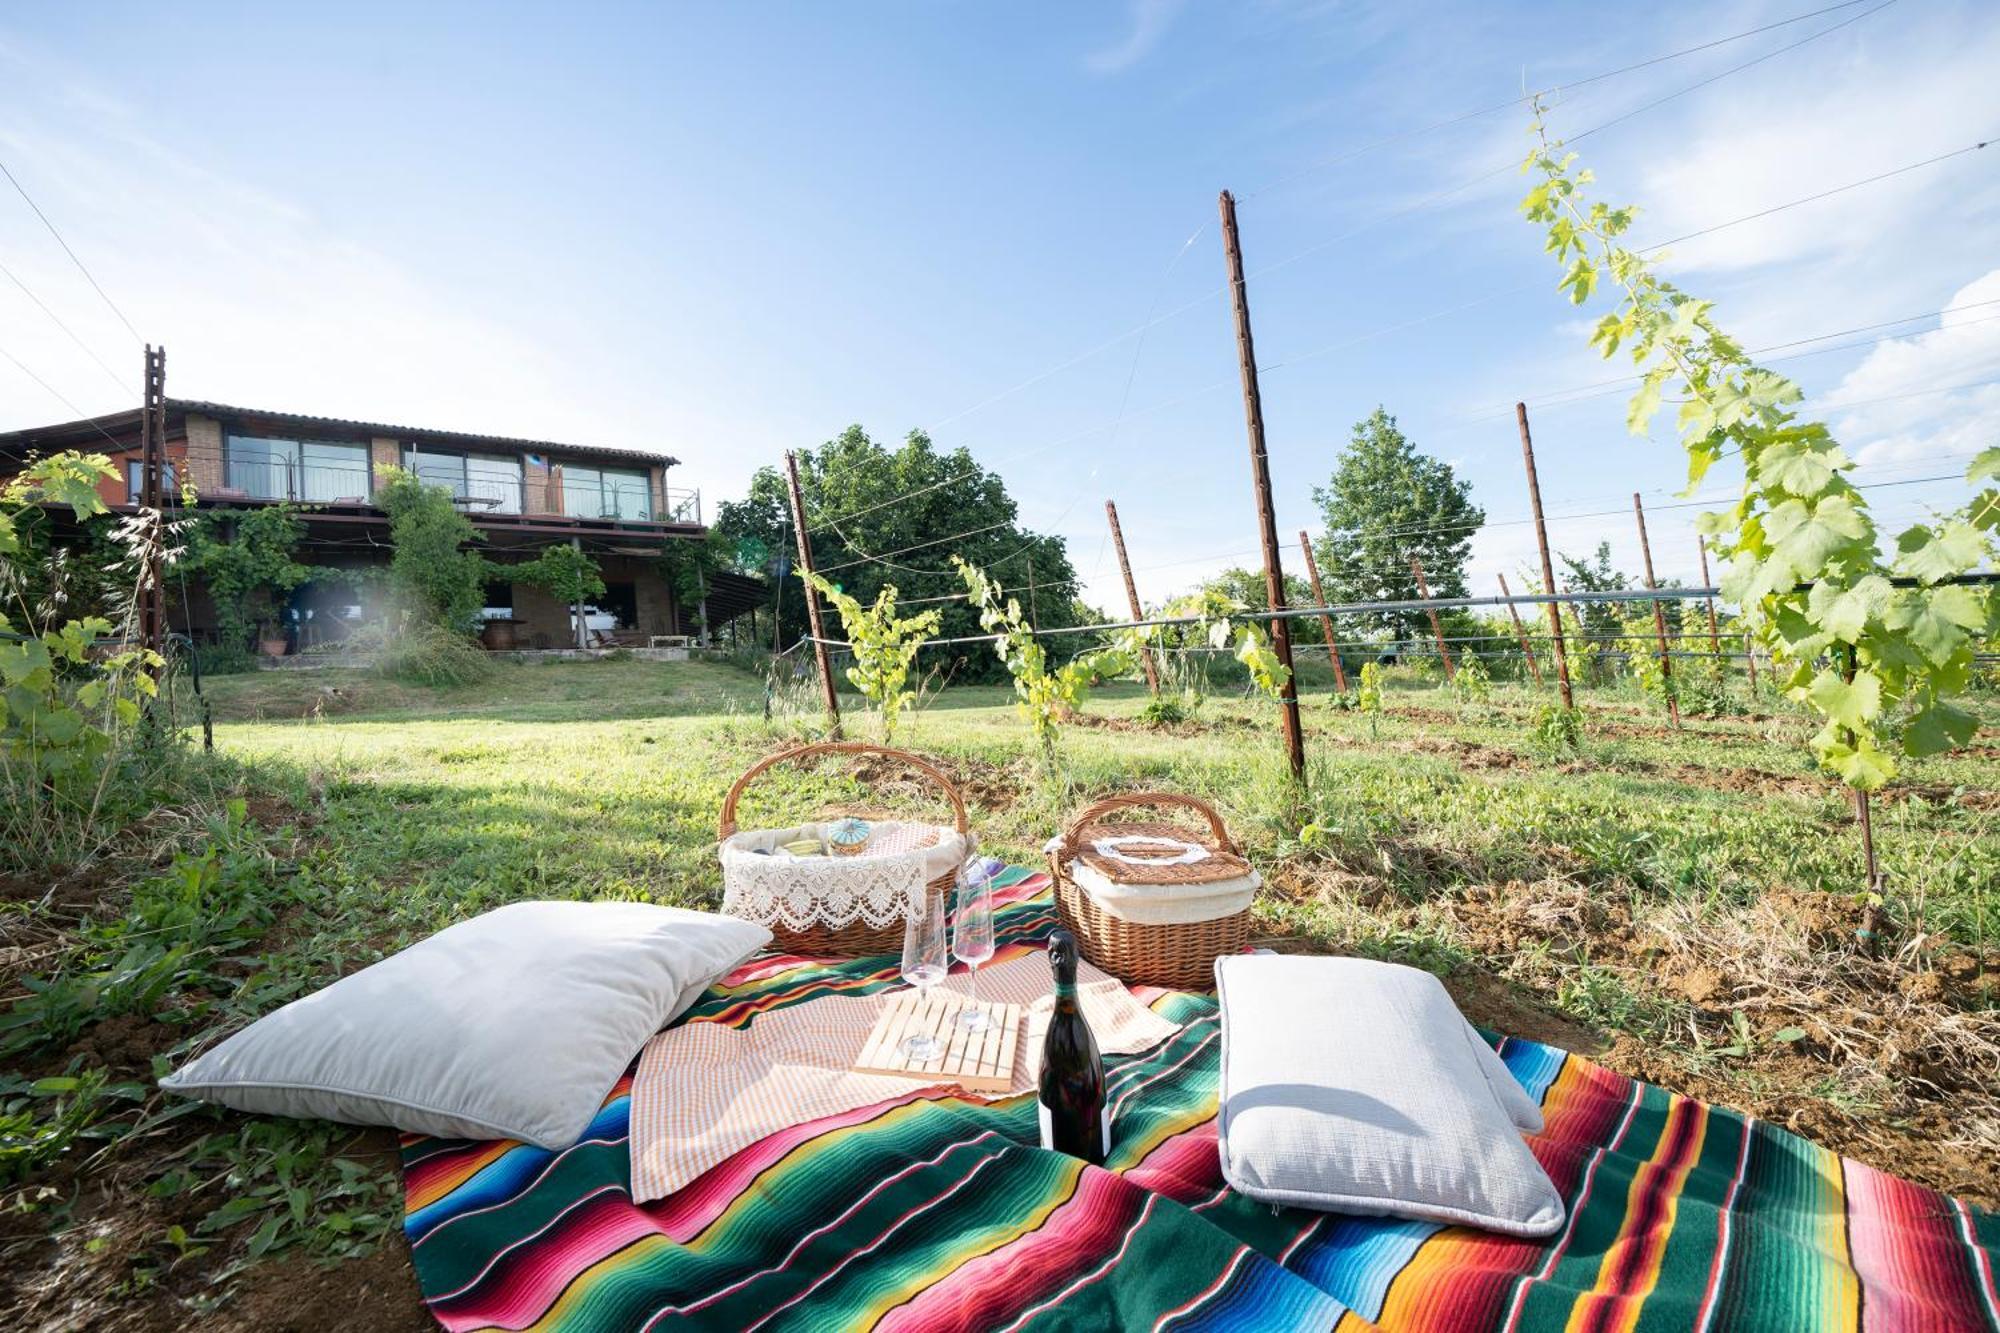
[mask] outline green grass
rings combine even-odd
[[[429,690],[355,670],[268,671],[209,680],[221,784],[250,798],[250,821],[224,819],[208,846],[134,890],[126,928],[146,912],[166,914],[161,947],[135,954],[113,918],[65,936],[30,1002],[10,989],[2,1010],[48,1026],[27,1081],[0,1084],[0,1125],[23,1144],[14,1208],[46,1211],[51,1229],[76,1235],[89,1219],[32,1192],[36,1173],[128,1136],[120,1177],[158,1202],[123,1261],[141,1286],[199,1269],[211,1284],[258,1256],[298,1246],[322,1255],[354,1254],[392,1227],[393,1182],[380,1161],[357,1165],[344,1132],[166,1103],[125,1070],[105,1073],[64,1045],[115,1010],[157,1010],[159,1062],[468,915],[520,898],[638,898],[711,909],[721,898],[714,846],[723,793],[756,758],[817,729],[808,688],[768,701],[762,678],[723,664],[625,661],[500,666],[487,683]],[[1339,707],[1311,671],[1303,711],[1312,771],[1303,798],[1284,779],[1272,706],[1220,690],[1190,725],[1144,727],[1142,687],[1110,686],[1063,735],[1068,783],[1050,784],[1033,768],[1027,728],[1005,687],[951,687],[907,721],[899,745],[940,757],[965,783],[974,828],[989,850],[1029,864],[1071,811],[1102,791],[1154,787],[1212,799],[1268,877],[1256,930],[1282,947],[1358,953],[1451,973],[1496,975],[1534,1005],[1612,1038],[1625,1033],[1755,1098],[1771,1075],[1721,1057],[1742,1014],[1700,1007],[1664,984],[1646,926],[1673,905],[1684,919],[1724,921],[1770,893],[1825,893],[1848,905],[1863,881],[1849,803],[1806,758],[1807,720],[1767,700],[1673,733],[1636,693],[1584,691],[1588,725],[1576,754],[1545,754],[1531,733],[1543,693],[1499,682],[1480,704],[1395,672],[1379,720]],[[1878,840],[1898,922],[1949,950],[1991,953],[2000,858],[1991,749],[1914,763],[1877,805]],[[943,812],[918,781],[870,790],[839,760],[808,770],[774,768],[745,795],[743,824],[789,822],[838,804]],[[1894,1129],[1900,1095],[1890,1080],[1825,1072],[1824,1089],[1787,1089]],[[848,695],[848,734],[871,737],[874,720]],[[178,918],[190,884],[228,887]]]

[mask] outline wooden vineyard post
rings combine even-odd
[[[1524,402],[1517,402],[1517,422],[1522,447],[1532,513],[1539,549],[1544,594],[1553,597],[1556,591],[1550,550],[1542,508],[1527,412]],[[1548,609],[1561,703],[1565,709],[1573,708],[1573,694],[1559,605],[1553,600],[1548,603]]]
[[[1435,608],[1430,608],[1428,615],[1438,650],[1442,659],[1447,681],[1455,679],[1455,669],[1442,633],[1440,618]],[[1421,597],[1427,602],[1432,600],[1421,565],[1417,558],[1412,557],[1410,563]]]
[[[840,713],[817,593],[810,582],[802,580],[810,628],[814,641],[815,656],[830,733],[835,739],[841,735]],[[811,574],[814,570],[810,540],[803,514],[803,503],[795,455],[789,451],[785,454],[788,484],[801,572]]]
[[[1107,498],[1105,505],[1109,525],[1127,595],[1131,619],[1137,623],[1145,618],[1132,573],[1115,502]],[[1160,688],[1158,671],[1151,646],[1141,648],[1141,660],[1150,695],[1158,696]]]
[[[1663,608],[1659,600],[1654,600],[1652,608],[1659,648],[1660,663],[1670,720],[1675,727],[1680,726],[1681,720],[1672,680],[1672,666]],[[1642,550],[1642,558],[1647,590],[1657,591],[1640,493],[1633,493],[1634,508]]]
[[[1289,623],[1284,616],[1286,604],[1261,406],[1261,399],[1233,195],[1225,189],[1218,198],[1236,336],[1269,605],[1274,618],[1269,622],[1271,646],[1284,675],[1279,698],[1283,734],[1291,776],[1299,783],[1304,783],[1306,767]]]
[[[1712,648],[1719,660],[1721,655],[1718,620],[1715,599],[1712,595],[1705,597],[1706,611],[1711,637]],[[1704,587],[1713,587],[1706,553],[1705,538],[1698,534],[1697,541],[1701,575]]]
[[[1336,681],[1337,689],[1344,694],[1348,688],[1330,614],[1322,610],[1319,617]],[[1308,534],[1303,529],[1300,533],[1301,546],[1315,603],[1324,609],[1326,603],[1319,572]]]
[[[167,538],[164,514],[166,505],[165,408],[164,384],[165,349],[145,346],[141,427],[141,505],[152,528],[147,538],[139,593],[140,635],[143,647],[164,656],[167,648],[167,626],[162,556]]]
[[[1530,646],[1517,608],[1511,599],[1511,593],[1503,572],[1497,576],[1504,597],[1508,598],[1507,608],[1527,664],[1538,688],[1544,683],[1539,666]]]

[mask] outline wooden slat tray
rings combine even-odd
[[[854,1065],[857,1072],[948,1081],[975,1092],[1010,1092],[1024,1014],[1022,1005],[981,1002],[994,1021],[983,1033],[969,1033],[955,1022],[967,1000],[955,993],[935,988],[926,1000],[913,988],[891,992]],[[914,1061],[901,1050],[902,1041],[917,1031],[935,1035],[946,1049],[941,1058],[929,1061]]]

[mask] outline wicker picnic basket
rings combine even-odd
[[[1059,917],[1078,940],[1082,954],[1097,967],[1128,982],[1188,990],[1212,989],[1214,959],[1244,949],[1249,937],[1250,901],[1259,880],[1214,808],[1195,797],[1153,792],[1106,797],[1082,810],[1047,848]],[[1208,823],[1207,837],[1165,822],[1101,823],[1107,817],[1135,807],[1184,807],[1197,813]]]
[[[732,848],[748,838],[782,839],[798,829],[740,836],[736,818],[739,801],[750,782],[770,767],[832,753],[878,755],[909,766],[931,780],[944,794],[955,811],[952,825],[897,825],[902,855],[923,851],[926,894],[946,896],[947,907],[959,867],[977,845],[969,830],[966,804],[952,780],[932,762],[909,752],[861,742],[819,742],[781,751],[757,761],[737,779],[725,797],[719,818],[720,846],[728,882]],[[816,956],[858,957],[897,952],[903,943],[905,916],[887,920],[850,919],[835,922],[764,920],[773,933],[773,946],[789,953]],[[817,870],[801,864],[800,874],[837,874],[864,867],[870,858],[864,855],[814,859]],[[839,869],[825,867],[832,860]]]

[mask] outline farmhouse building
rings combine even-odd
[[[289,502],[299,505],[306,534],[296,558],[307,564],[345,571],[387,566],[391,555],[388,516],[374,503],[383,467],[398,467],[448,489],[483,540],[482,551],[499,565],[529,559],[552,544],[573,544],[596,560],[607,591],[585,610],[583,633],[591,642],[643,643],[653,635],[694,634],[698,615],[680,605],[658,558],[671,544],[705,537],[699,492],[669,484],[677,459],[657,453],[322,417],[171,398],[166,401],[166,447],[172,492],[192,491],[199,506],[244,508]],[[0,478],[13,473],[31,458],[64,450],[102,453],[112,458],[120,475],[99,488],[114,511],[132,512],[140,495],[140,418],[135,411],[0,434]],[[293,650],[335,641],[379,612],[380,580],[346,578],[311,581],[294,592],[284,611]],[[521,648],[565,648],[580,640],[574,611],[530,584],[500,581],[487,587],[487,617],[509,623]],[[215,612],[201,589],[193,587],[171,614],[172,626],[202,641],[215,635]]]

